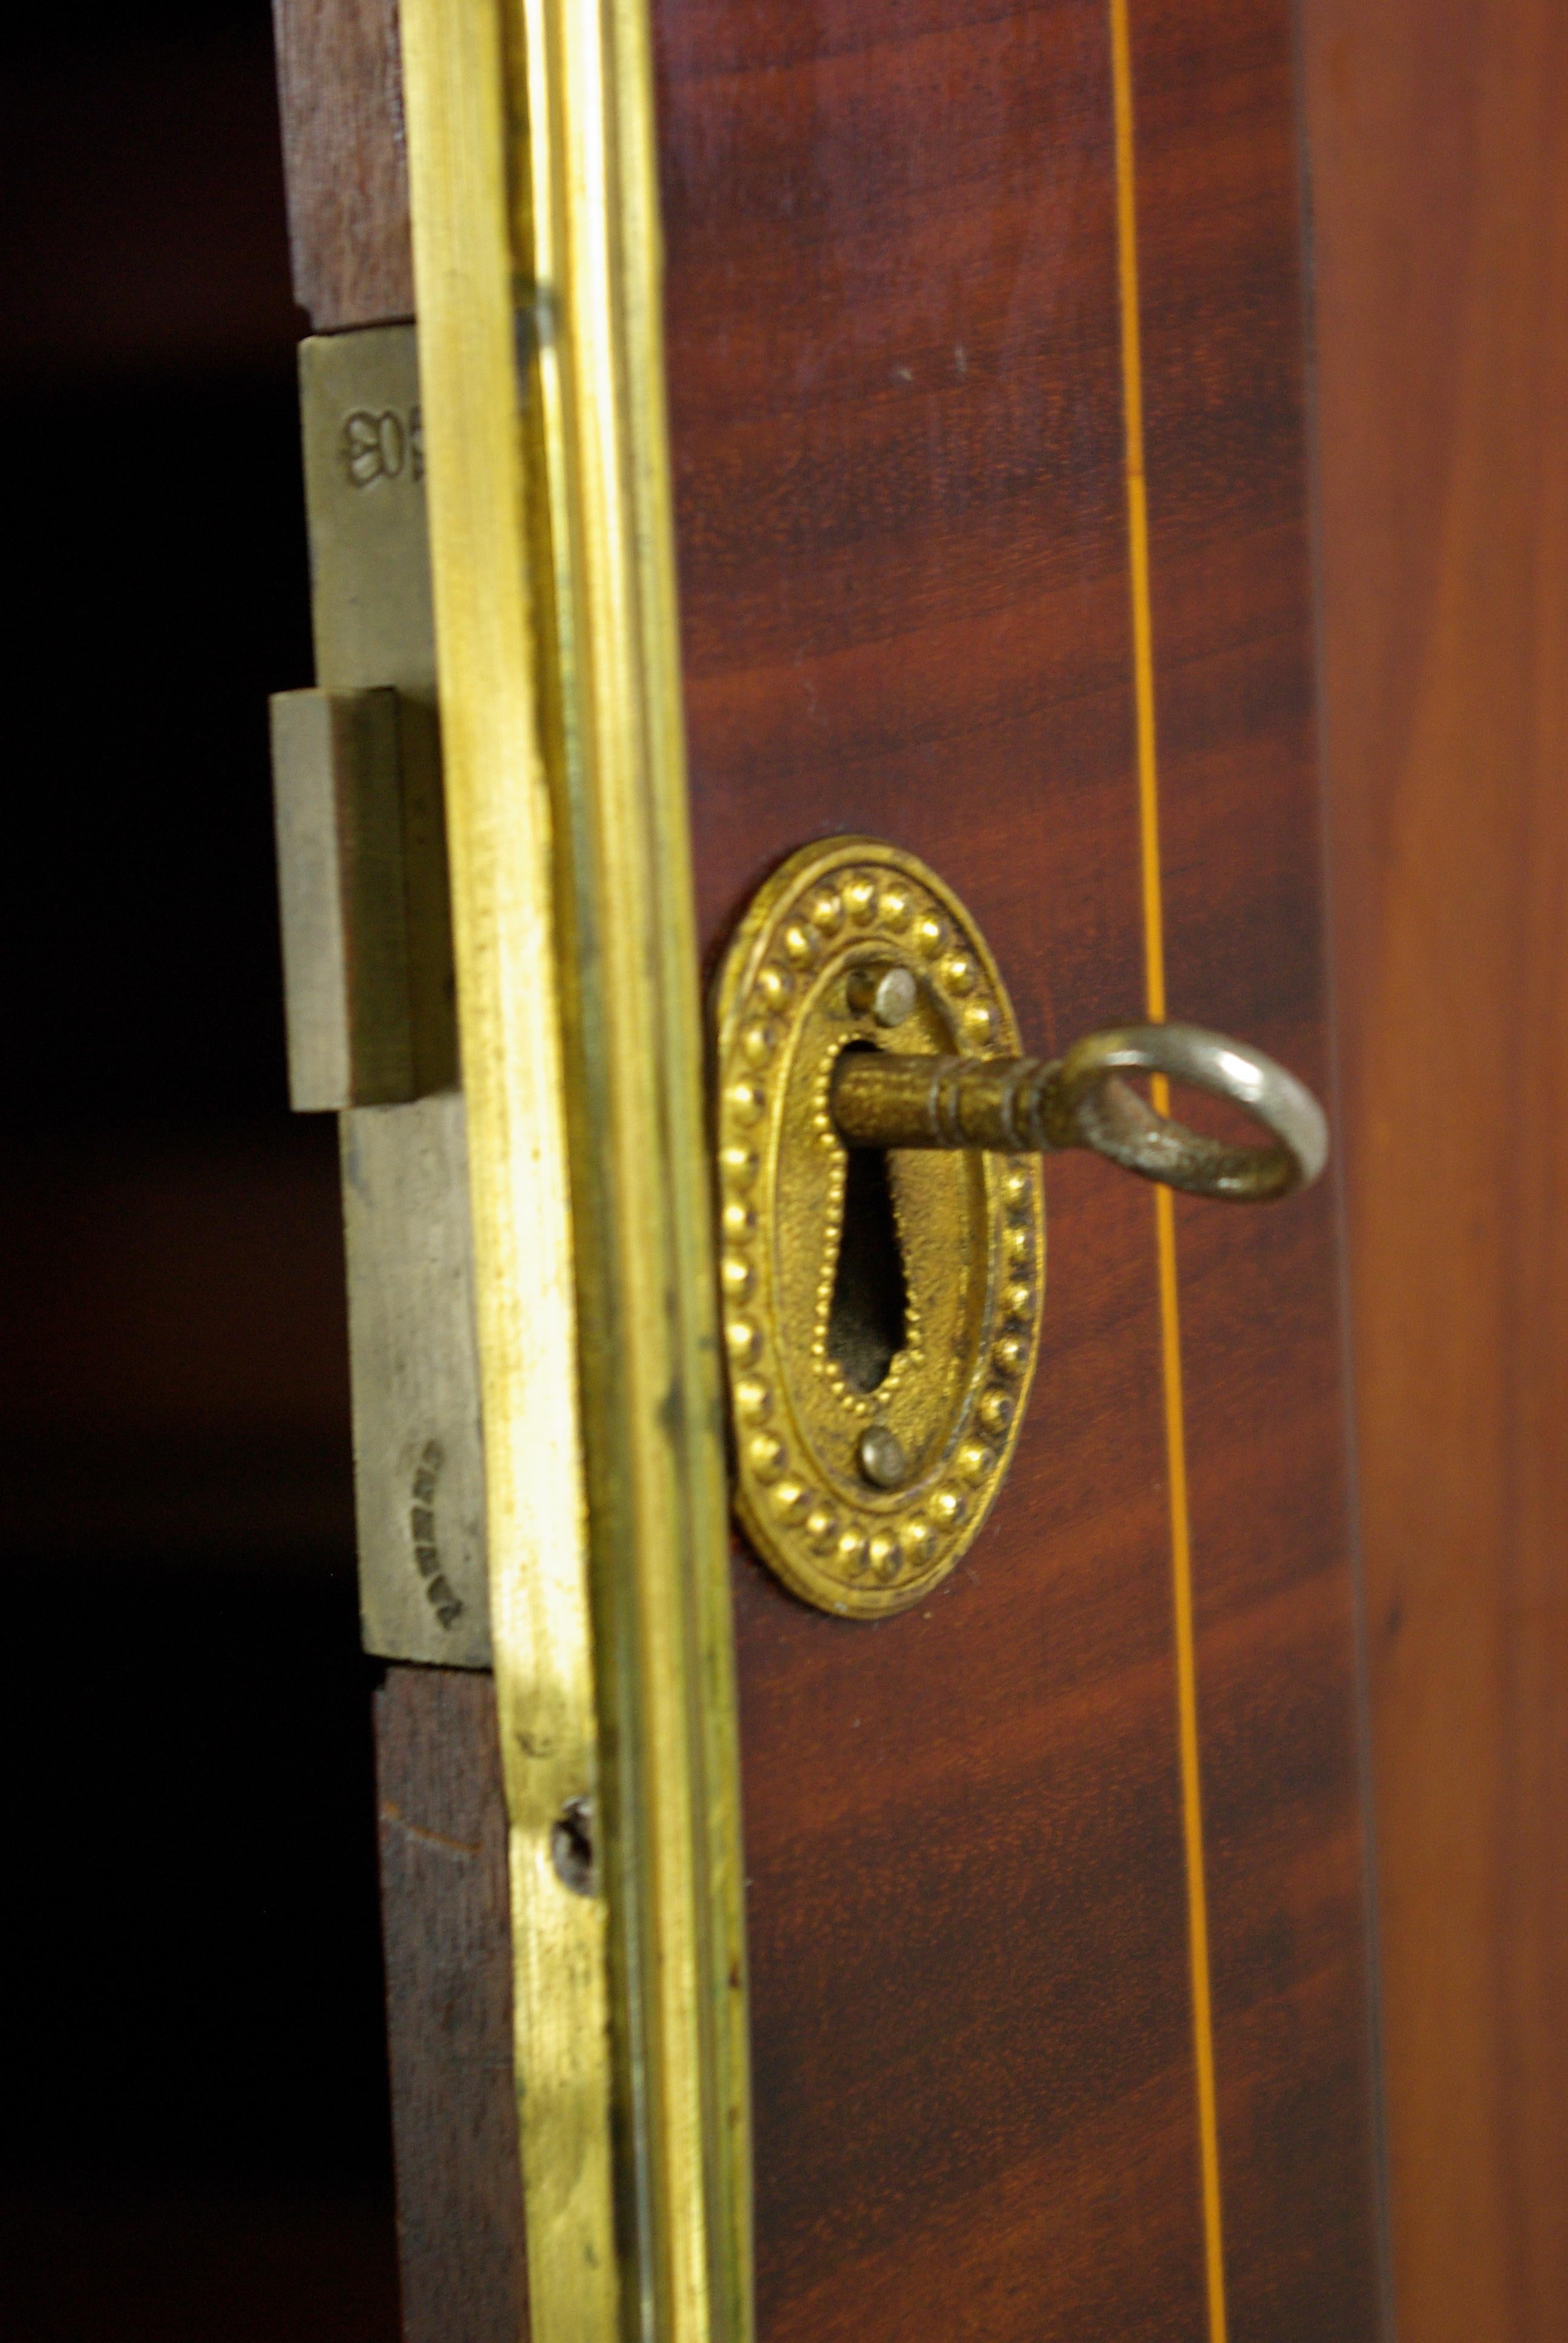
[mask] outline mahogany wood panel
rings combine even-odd
[[[273,0],[295,297],[317,333],[410,317],[414,308],[397,0]]]
[[[714,946],[766,867],[804,838],[844,828],[886,833],[933,860],[977,911],[1041,1051],[1142,1001],[1108,27],[1103,6],[662,0],[659,30],[672,403],[699,903]],[[736,1575],[750,1896],[761,2327],[766,2338],[1205,2334],[1171,1661],[1171,1573],[1153,1235],[1148,1192],[1072,1161],[1050,1167],[1052,1282],[1041,1373],[1009,1489],[968,1564],[920,1613],[868,1630],[801,1611],[742,1554]],[[1181,1224],[1231,2336],[1371,2337],[1380,2318],[1333,1203],[1326,1191],[1292,1213],[1183,1212]],[[1273,0],[1135,6],[1151,486],[1172,1005],[1273,1045],[1321,1083],[1326,1078],[1292,19]]]
[[[404,2335],[409,2343],[506,2343],[527,2337],[526,2277],[520,2217],[521,2192],[510,2046],[512,2004],[505,1819],[492,1679],[477,1672],[390,1666],[376,1700],[378,1815]]]
[[[670,378],[699,909],[710,958],[765,870],[809,836],[864,828],[921,851],[968,896],[1000,957],[1031,1044],[1044,1051],[1143,1001],[1109,38],[1101,0],[655,0],[667,237]],[[1145,1189],[1070,1158],[1050,1172],[1051,1278],[1041,1370],[1010,1485],[965,1565],[921,1611],[872,1628],[810,1614],[736,1553],[756,2069],[759,2293],[763,2343],[1117,2337],[1190,2343],[1208,2336],[1173,1666],[1171,1548],[1153,1218]],[[1337,2343],[1378,2333],[1354,1696],[1332,1207],[1320,1197],[1275,1214],[1180,1215],[1229,2318],[1233,2343]],[[1325,1069],[1291,20],[1282,0],[1135,0],[1151,518],[1172,1009],[1254,1034],[1321,1081]],[[358,291],[309,295],[319,324],[397,314],[404,225],[372,207]],[[390,1671],[399,1699],[459,1764],[487,1731],[477,1711],[442,1722],[435,1672]],[[300,287],[342,286],[341,227],[318,208]],[[387,1911],[422,1961],[440,1953],[440,1891],[433,1906]],[[431,2176],[404,2159],[405,2220]],[[295,113],[296,170],[322,136]]]
[[[1407,2343],[1556,2343],[1568,2316],[1568,19],[1554,0],[1310,0],[1305,18],[1319,245],[1319,392],[1328,739],[1353,1339],[1369,1631],[1396,2302]]]
[[[1249,1212],[1178,1202],[1209,1876],[1212,1906],[1221,2159],[1232,2335],[1356,2334],[1371,2329],[1376,2251],[1368,2181],[1373,2160],[1354,1670],[1356,1623],[1346,1496],[1334,1194],[1325,1183],[1290,1211]],[[1290,10],[1279,1],[1201,7],[1163,0],[1134,15],[1147,446],[1170,1012],[1253,1039],[1330,1094],[1304,404],[1300,173]]]

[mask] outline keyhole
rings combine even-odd
[[[849,1151],[842,1226],[828,1325],[828,1353],[852,1389],[862,1393],[873,1393],[883,1382],[907,1335],[908,1290],[886,1156],[880,1150],[855,1149]]]

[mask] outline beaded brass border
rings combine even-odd
[[[1044,1190],[1036,1159],[924,1156],[921,1192],[895,1199],[905,1256],[967,1266],[970,1282],[964,1355],[930,1340],[917,1280],[911,1279],[903,1343],[873,1392],[852,1389],[829,1352],[828,1328],[841,1234],[848,1159],[828,1110],[837,1051],[866,1035],[845,1004],[850,970],[871,960],[910,969],[923,1010],[908,1032],[877,1037],[889,1048],[939,1048],[977,1056],[1017,1054],[1018,1032],[1000,974],[972,919],[950,890],[913,856],[879,840],[847,836],[797,852],[764,884],[742,920],[719,973],[714,999],[716,1149],[722,1242],[720,1279],[734,1444],[735,1505],[752,1544],[794,1594],[844,1617],[878,1618],[919,1604],[954,1566],[981,1527],[1010,1463],[1037,1357],[1044,1272]],[[855,1430],[902,1411],[920,1426],[907,1483],[891,1490],[868,1485],[853,1465]]]

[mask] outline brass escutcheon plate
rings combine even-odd
[[[951,890],[917,859],[879,840],[847,836],[802,849],[766,881],[746,913],[719,970],[714,1001],[721,1282],[739,1519],[759,1554],[799,1597],[837,1614],[874,1619],[916,1604],[955,1567],[993,1504],[1014,1447],[1037,1356],[1044,1274],[1044,1195],[1039,1160],[963,1151],[897,1151],[856,1171],[831,1122],[829,1101],[834,1062],[851,1045],[912,1053],[1017,1056],[1019,1038],[1005,988],[978,928]],[[867,967],[907,969],[915,980],[915,1005],[890,1029],[852,1001],[852,979]],[[868,1431],[904,1461],[896,1487],[874,1485],[859,1460]]]

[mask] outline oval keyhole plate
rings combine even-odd
[[[1044,1197],[1037,1159],[905,1150],[852,1166],[829,1113],[832,1069],[846,1048],[918,1053],[1017,1056],[1020,1042],[1006,991],[983,939],[953,893],[915,858],[873,840],[842,837],[799,851],[767,880],[744,917],[720,970],[715,996],[718,1165],[721,1212],[721,1280],[734,1434],[737,1511],[756,1550],[799,1597],[834,1614],[875,1618],[916,1604],[954,1567],[986,1517],[1011,1455],[1037,1354],[1044,1271]],[[915,980],[913,1006],[892,1026],[859,1003],[877,990],[868,972],[906,968]]]

